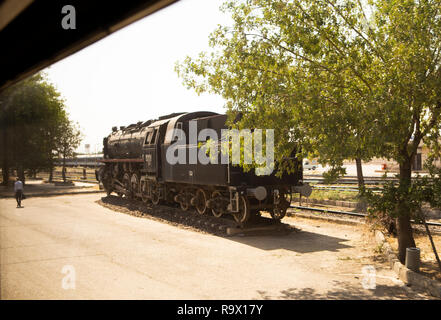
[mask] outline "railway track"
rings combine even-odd
[[[138,200],[132,200],[111,195],[101,199],[101,204],[113,210],[122,212],[137,216],[141,216],[148,215],[152,218],[193,228],[206,232],[230,236],[239,235],[270,235],[288,233],[294,231],[294,227],[282,222],[277,222],[272,219],[260,216],[256,216],[245,225],[238,224],[232,217],[228,216],[217,218],[210,215],[200,215],[194,210],[184,211],[177,207],[172,205],[160,205],[152,207]],[[367,215],[363,213],[343,211],[302,206],[290,205],[290,208],[294,208],[307,211],[312,211],[337,215],[345,215],[364,219]],[[441,223],[427,222],[427,224],[441,230]]]
[[[140,217],[148,216],[156,220],[174,224],[178,224],[187,227],[214,234],[231,236],[238,235],[274,235],[287,234],[296,230],[293,226],[270,218],[259,216],[255,216],[245,225],[240,225],[229,215],[223,216],[219,218],[207,214],[201,215],[195,210],[184,211],[172,204],[162,204],[153,206],[147,205],[143,202],[139,200],[133,200],[112,195],[101,198],[98,203],[112,210]]]
[[[355,212],[343,211],[336,210],[330,209],[317,208],[313,207],[298,206],[294,205],[290,205],[290,208],[294,208],[296,209],[312,211],[324,213],[330,213],[340,215],[344,215],[360,217],[365,217],[368,215],[367,214]],[[427,225],[432,226],[441,227],[441,223],[431,222],[427,222]],[[414,224],[421,224],[416,222],[412,220],[410,221]]]
[[[312,189],[317,190],[325,190],[330,191],[328,190],[335,191],[342,191],[359,192],[359,189],[355,187],[345,186],[340,186],[320,185],[311,185]],[[374,192],[381,192],[382,188],[378,187],[369,187],[366,189],[369,189],[373,191]]]
[[[364,181],[365,185],[383,185],[385,181],[389,182],[390,181],[399,181],[397,180],[382,180],[376,179],[378,180],[366,180]],[[355,179],[342,179],[344,180],[338,179],[340,180],[335,181],[335,184],[343,184],[354,185],[358,185],[358,181]],[[324,184],[325,180],[322,178],[304,178],[303,181],[309,183]]]
[[[382,185],[386,182],[399,182],[398,178],[394,177],[364,177],[364,181],[365,185]],[[313,183],[323,184],[325,182],[324,178],[320,175],[310,175],[304,174],[304,179],[303,180],[304,182]],[[349,176],[347,177],[342,177],[337,180],[334,184],[341,184],[358,185],[358,181],[356,177],[353,177]],[[413,180],[416,177],[412,177]]]

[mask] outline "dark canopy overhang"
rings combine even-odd
[[[76,0],[63,1],[57,0],[0,0],[0,91],[17,82],[101,39],[110,34],[178,0],[136,0],[114,1]],[[61,21],[66,14],[62,14],[62,8],[66,5],[71,5],[75,8],[76,18],[76,29],[66,30],[62,28]]]

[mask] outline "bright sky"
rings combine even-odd
[[[90,152],[102,151],[102,139],[110,133],[112,126],[125,126],[139,121],[143,121],[174,112],[182,112],[204,110],[222,113],[224,102],[221,97],[207,94],[199,96],[192,90],[188,90],[183,86],[174,69],[176,61],[181,61],[188,55],[195,57],[201,51],[208,50],[208,37],[218,24],[225,25],[230,22],[229,17],[218,10],[223,0],[182,0],[117,32],[44,70],[48,75],[50,81],[58,88],[65,100],[71,119],[79,123],[84,136],[79,152],[85,152],[84,144],[90,144]]]

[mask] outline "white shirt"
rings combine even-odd
[[[18,191],[19,190],[23,190],[23,183],[20,181],[16,181],[14,185],[14,192]]]

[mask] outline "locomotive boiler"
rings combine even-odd
[[[103,140],[103,166],[96,175],[109,196],[113,192],[122,197],[135,198],[157,205],[161,202],[178,204],[183,211],[192,208],[199,214],[212,214],[217,218],[230,213],[239,224],[245,224],[253,215],[257,215],[261,211],[268,211],[275,220],[283,219],[290,204],[292,191],[308,193],[308,188],[302,185],[302,161],[293,156],[285,161],[292,161],[296,169],[293,173],[277,177],[274,172],[267,175],[256,175],[253,170],[246,172],[240,167],[221,161],[212,161],[205,163],[192,161],[191,155],[200,151],[201,144],[190,137],[194,134],[199,135],[203,129],[210,129],[218,137],[222,137],[222,130],[228,129],[226,123],[227,115],[210,112],[192,112],[188,113],[177,113],[144,122],[139,122],[126,127],[112,128],[112,133]],[[178,153],[183,155],[182,161],[170,161],[170,156]],[[220,148],[220,138],[217,142],[216,148]],[[170,152],[172,146],[174,151]]]

